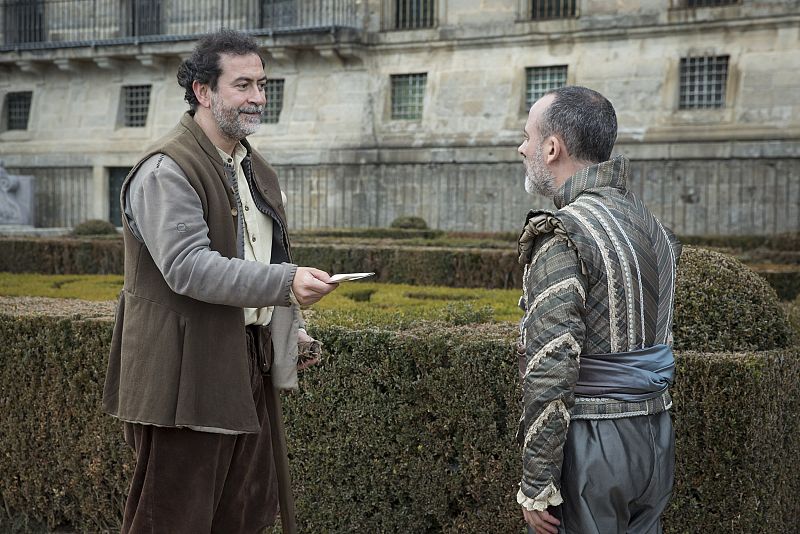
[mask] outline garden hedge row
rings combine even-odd
[[[681,236],[680,239],[683,244],[699,246],[742,250],[757,249],[766,249],[776,251],[800,251],[800,232],[787,232],[773,235],[728,235],[706,236]]]
[[[344,328],[321,319],[311,325],[311,334],[325,342],[325,362],[301,374],[301,390],[286,396],[285,407],[300,532],[522,532],[521,516],[515,498],[520,456],[513,436],[518,416],[518,383],[512,325],[469,325],[424,324],[407,331],[361,327]],[[100,412],[100,401],[111,330],[111,318],[79,316],[68,303],[51,317],[0,312],[0,438],[0,496],[0,531],[41,532],[42,525],[92,532],[118,529],[133,457],[122,441],[120,423]],[[800,348],[754,353],[681,353],[678,359],[674,414],[677,437],[676,487],[665,521],[667,533],[792,532],[800,515],[800,472],[793,467],[800,452]]]
[[[381,282],[459,287],[506,288],[521,288],[521,271],[513,244],[506,249],[456,248],[444,247],[359,244],[301,243],[293,245],[294,261],[299,264],[313,266],[332,272],[356,272],[375,271],[374,281]],[[0,238],[0,272],[33,272],[49,274],[121,274],[123,267],[123,253],[120,239],[47,238]],[[773,270],[766,266],[758,266],[757,270],[776,290],[781,300],[793,300],[800,292],[800,264]]]
[[[61,238],[34,238],[0,237],[0,271],[19,273],[68,274],[123,274],[124,253],[121,237]]]

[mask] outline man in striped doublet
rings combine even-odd
[[[520,262],[525,266],[521,306],[525,311],[520,330],[520,370],[523,387],[523,408],[519,436],[523,452],[522,478],[517,498],[528,525],[538,533],[615,534],[661,533],[660,517],[672,492],[674,463],[674,433],[669,413],[674,364],[671,346],[676,267],[681,248],[675,236],[657,220],[627,186],[630,162],[623,156],[610,157],[617,135],[617,118],[612,104],[598,92],[570,85],[546,94],[531,107],[520,148],[526,168],[525,190],[552,198],[557,211],[530,211],[519,241]]]

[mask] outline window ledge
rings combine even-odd
[[[112,138],[116,139],[125,138],[123,139],[134,138],[150,139],[150,131],[149,126],[137,127],[115,126],[112,134]]]
[[[33,135],[30,130],[26,129],[27,130],[7,130],[0,132],[0,141],[29,141],[33,139]]]

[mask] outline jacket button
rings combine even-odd
[[[232,208],[231,211],[232,216],[234,216],[234,217],[238,215],[238,211],[237,208]]]

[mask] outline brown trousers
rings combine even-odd
[[[253,329],[247,328],[251,364],[251,386],[261,428],[261,433],[231,435],[139,424],[125,423],[126,440],[136,452],[136,465],[123,516],[122,534],[183,534],[256,534],[274,523],[278,509],[278,487],[267,404],[272,388],[269,377],[261,374],[253,341]]]

